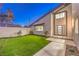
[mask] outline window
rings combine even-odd
[[[61,12],[63,13],[59,13],[55,15],[56,20],[57,19],[64,18],[65,14],[65,12]]]
[[[35,26],[35,30],[38,31],[43,31],[43,25],[38,25],[40,26]]]

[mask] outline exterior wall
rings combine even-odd
[[[59,10],[61,7],[54,11],[50,13],[44,17],[34,24],[32,25],[38,24],[45,23],[44,26],[44,31],[43,32],[39,32],[34,30],[34,26],[31,27],[31,30],[33,30],[34,34],[44,35],[44,32],[47,31],[49,32],[48,36],[52,36],[55,37],[57,35],[54,35],[54,13],[63,12],[61,11],[66,11],[67,13],[67,35],[62,37],[70,39],[72,39],[73,35],[73,30],[74,26],[73,26],[72,13],[72,4],[69,5],[65,7],[60,10]]]
[[[57,10],[53,12],[52,12],[52,15],[54,13],[65,11],[67,12],[67,36],[65,36],[70,39],[72,38],[72,4],[71,4],[61,9],[61,10],[58,10],[58,11]],[[54,37],[55,35],[53,35]],[[55,21],[53,20],[53,21]],[[54,33],[53,33],[54,34]]]
[[[21,35],[24,35],[29,34],[30,28],[26,28],[14,27],[0,27],[0,37],[12,37],[20,35],[17,33],[20,31],[21,31]]]
[[[79,9],[78,6],[79,8],[79,3],[73,3],[72,6],[72,10],[73,20],[75,21],[74,26],[75,27],[74,30],[74,40],[78,48],[79,51]],[[76,23],[77,21],[78,23]],[[76,27],[77,27],[77,28],[76,29]]]
[[[39,24],[45,23],[44,24],[44,31],[35,31],[35,30],[34,26],[31,26],[31,30],[35,33],[33,34],[44,35],[44,32],[47,31],[48,31],[48,36],[52,35],[51,34],[51,19],[50,21],[51,17],[51,14],[49,14],[47,15],[41,19],[37,22],[32,25]]]

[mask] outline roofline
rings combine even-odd
[[[33,24],[37,22],[45,16],[54,11],[58,8],[66,4],[67,3],[61,3],[60,5],[53,10],[50,11],[38,19],[30,25],[28,27],[32,26]]]

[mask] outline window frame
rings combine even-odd
[[[44,25],[43,24],[41,25],[36,25],[34,26],[34,30],[40,32],[40,31],[44,31]],[[37,30],[36,27],[39,26],[37,27],[42,26],[42,30]]]
[[[55,14],[55,19],[60,19],[65,17],[66,13],[65,11],[61,12]]]

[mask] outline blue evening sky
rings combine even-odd
[[[45,14],[50,11],[54,9],[60,5],[59,3],[6,3],[2,5],[2,7],[1,11],[5,13],[8,8],[11,9],[14,15],[13,23],[16,24],[23,25],[21,26],[27,25],[27,26],[31,24],[32,23]]]

